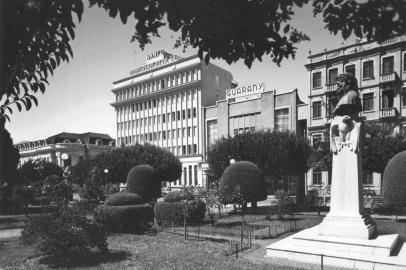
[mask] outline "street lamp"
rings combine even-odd
[[[236,162],[235,159],[230,159],[229,163],[230,161],[230,165],[234,164]]]
[[[104,168],[105,178],[105,183],[106,195],[107,193],[107,175],[109,171],[107,168],[105,170]]]
[[[69,158],[69,155],[67,153],[63,153],[61,156],[61,158],[63,161],[63,167],[65,168],[66,167],[66,163]]]

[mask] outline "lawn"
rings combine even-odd
[[[298,268],[282,267],[277,265],[259,264],[255,264],[243,259],[237,259],[233,256],[226,256],[227,247],[227,243],[220,241],[211,241],[195,239],[185,241],[183,237],[164,233],[160,233],[156,235],[136,235],[126,234],[109,236],[108,240],[110,252],[108,254],[89,256],[84,259],[78,260],[70,266],[79,269],[178,269],[233,269],[240,270],[260,269],[267,270],[275,269],[289,270]],[[0,240],[0,269],[14,267],[19,267],[23,269],[47,269],[49,268],[39,263],[39,258],[35,256],[35,251],[30,248],[23,245],[19,239],[15,239]]]

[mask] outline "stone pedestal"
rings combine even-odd
[[[333,154],[332,175],[330,211],[318,228],[319,235],[328,236],[346,237],[362,239],[370,239],[376,232],[376,225],[372,218],[365,213],[363,206],[363,195],[362,156],[360,152],[355,152],[351,141],[347,143],[337,143],[339,148],[337,154]]]

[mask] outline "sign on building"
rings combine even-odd
[[[238,98],[239,97],[257,94],[263,93],[264,91],[264,82],[260,82],[262,83],[258,83],[251,85],[238,87],[226,90],[226,99]]]

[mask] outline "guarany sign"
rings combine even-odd
[[[231,89],[226,90],[226,99],[236,98],[238,97],[250,95],[254,94],[263,93],[264,89],[264,82],[259,83],[253,84],[251,85],[238,87]]]

